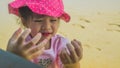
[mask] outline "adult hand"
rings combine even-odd
[[[83,55],[83,49],[80,42],[78,40],[75,40],[71,41],[71,45],[69,42],[66,46],[68,47],[66,48],[65,48],[61,51],[60,56],[61,60],[63,64],[72,64],[80,61]]]
[[[42,43],[37,44],[39,41],[41,37],[41,34],[39,33],[32,39],[31,40],[27,42],[25,41],[26,37],[30,34],[31,30],[30,29],[26,29],[25,32],[24,30],[22,34],[22,30],[20,27],[12,36],[9,41],[8,43],[7,50],[20,56],[26,59],[31,60],[42,54],[42,53],[44,49],[44,47],[50,38],[50,36],[49,36],[41,42]]]

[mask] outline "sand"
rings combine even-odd
[[[112,12],[108,11],[99,11],[89,12],[77,11],[70,9],[67,11],[69,12],[71,16],[71,20],[70,23],[64,23],[62,20],[61,23],[60,28],[58,32],[58,34],[60,34],[69,39],[70,40],[75,39],[79,39],[77,40],[81,41],[84,51],[84,55],[82,60],[80,61],[81,65],[81,68],[120,68],[120,33],[120,11],[116,11]],[[16,22],[16,17],[12,15],[10,15],[5,12],[6,14],[2,14],[1,12],[0,17],[1,20],[0,25],[0,48],[4,49],[5,51],[7,44],[8,40],[12,34],[19,26]],[[7,7],[6,5],[5,9]]]

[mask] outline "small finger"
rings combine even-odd
[[[64,65],[65,63],[66,65],[67,61],[65,61],[65,55],[64,57],[62,50],[60,54],[61,55],[59,55],[61,60]]]
[[[81,52],[79,44],[75,41],[71,41],[72,45],[73,45],[78,56],[80,56],[80,52]]]
[[[77,55],[74,49],[71,44],[68,44],[66,45],[70,53],[70,56],[73,62],[73,63],[77,61],[78,59]]]
[[[81,42],[75,39],[73,40],[76,41],[79,45],[82,49],[82,45]]]
[[[74,42],[75,40],[81,49],[82,51],[83,49],[81,42],[75,39],[74,38]]]
[[[64,60],[66,64],[68,64],[72,63],[72,61],[69,54],[68,53],[66,47],[63,51],[63,55],[64,55],[66,59]]]
[[[80,42],[76,40],[74,40],[73,44],[75,47],[76,52],[79,58],[81,59],[83,55],[83,50],[82,46]]]

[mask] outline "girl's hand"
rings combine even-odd
[[[40,41],[41,35],[39,32],[33,39],[29,40],[31,41],[25,42],[26,37],[28,36],[31,31],[30,29],[26,29],[23,33],[21,33],[22,31],[20,27],[12,36],[9,41],[8,43],[7,50],[20,56],[26,59],[31,60],[42,54],[42,53],[44,49],[45,44],[47,43],[50,38],[50,36],[48,37],[44,40],[42,42],[36,45],[36,43],[38,43],[39,39]]]
[[[71,43],[67,44],[67,49],[65,48],[61,51],[60,56],[61,60],[63,64],[72,64],[80,61],[83,55],[83,49],[80,42],[78,40],[74,40],[70,42],[72,43],[70,44]],[[67,50],[68,48],[68,52]]]

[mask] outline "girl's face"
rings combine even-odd
[[[31,34],[33,38],[38,32],[39,34],[39,31],[42,35],[42,39],[43,39],[50,35],[54,36],[56,33],[58,29],[59,25],[59,18],[53,17],[48,16],[44,15],[33,14],[32,18],[28,20],[30,21],[27,21],[28,25],[27,23],[28,28],[32,29],[31,30]]]

